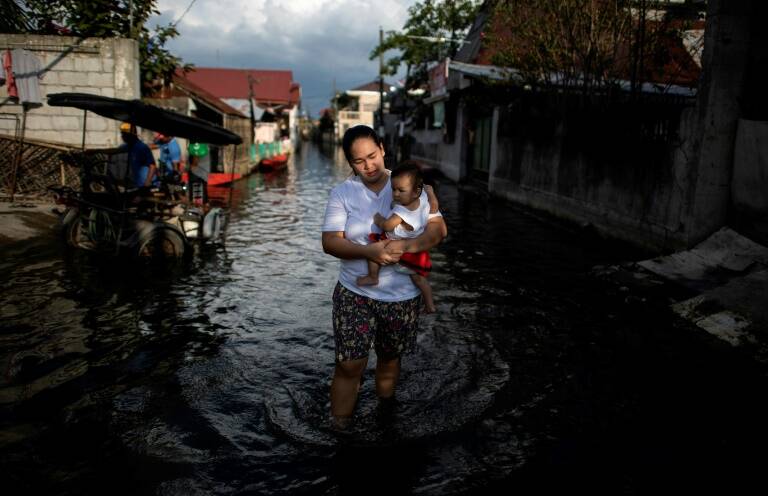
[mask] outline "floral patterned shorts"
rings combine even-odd
[[[369,350],[374,347],[378,357],[394,358],[412,350],[415,345],[418,328],[418,320],[421,295],[409,300],[393,302],[382,302],[354,293],[337,282],[333,295],[333,324],[335,344],[336,361],[340,362],[368,357]]]

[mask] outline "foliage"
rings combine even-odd
[[[38,32],[52,32],[52,24],[59,24],[65,27],[75,35],[86,37],[113,37],[118,36],[134,38],[151,15],[158,13],[155,7],[156,0],[132,0],[133,8],[131,12],[129,0],[25,0],[32,17],[36,22]],[[134,32],[129,32],[132,24]]]
[[[155,29],[154,35],[145,29],[141,31],[138,38],[141,57],[141,72],[143,92],[147,93],[157,90],[170,80],[174,72],[179,68],[186,72],[192,69],[193,65],[183,63],[180,57],[173,55],[164,47],[166,42],[179,34],[174,25],[162,26],[157,25]]]
[[[370,54],[371,61],[390,50],[399,50],[398,54],[386,60],[382,68],[383,75],[394,75],[403,63],[407,68],[406,84],[408,88],[418,87],[428,80],[427,68],[429,64],[440,61],[448,56],[454,56],[461,46],[460,42],[455,40],[464,38],[475,17],[480,4],[479,0],[419,0],[408,9],[409,16],[401,31],[386,31],[383,41]]]
[[[323,112],[319,120],[319,129],[322,131],[332,131],[335,125],[333,117],[330,114],[330,112]]]
[[[137,39],[139,44],[142,93],[150,93],[169,80],[176,68],[190,69],[191,65],[184,65],[179,57],[173,55],[165,47],[165,43],[179,34],[174,24],[156,26],[154,32],[150,32],[145,25],[151,16],[159,13],[156,6],[158,0],[80,0],[21,0],[17,3],[24,5],[29,21],[30,32],[45,34],[67,34],[83,37],[124,37]]]
[[[494,54],[492,61],[497,65],[514,68],[524,83],[533,86],[576,87],[585,93],[617,84],[619,80],[629,80],[633,90],[653,76],[652,71],[668,63],[670,43],[679,38],[683,24],[674,22],[660,11],[651,9],[656,2],[649,0],[505,0],[497,3],[494,10],[491,33],[486,40]]]
[[[31,28],[31,23],[26,11],[22,8],[22,4],[21,0],[0,0],[0,12],[3,12],[0,16],[0,32],[5,33],[13,33],[28,32]]]
[[[353,98],[345,92],[337,93],[335,104],[336,108],[340,110],[349,110],[356,111],[358,102],[357,98]]]

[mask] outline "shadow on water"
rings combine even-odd
[[[49,483],[48,491],[83,472],[85,483],[110,452],[108,433],[111,413],[104,403],[141,383],[162,381],[187,359],[214,354],[224,338],[206,315],[189,308],[175,286],[188,268],[135,265],[93,253],[68,251],[62,246],[48,244],[17,253],[17,259],[5,257],[3,270],[9,277],[3,285],[2,321],[1,325],[3,380],[0,390],[1,433],[0,448],[12,448],[11,454],[4,458],[3,468],[17,474],[10,479],[23,487]],[[35,473],[48,474],[51,478],[26,478]]]
[[[66,252],[59,244],[41,243],[4,255],[0,331],[0,471],[9,494],[273,494],[342,495],[365,490],[403,494],[542,493],[580,488],[607,494],[644,494],[663,488],[726,488],[736,473],[740,484],[757,481],[759,459],[747,455],[766,442],[765,368],[674,319],[663,301],[639,298],[590,276],[592,266],[641,257],[633,252],[446,183],[440,184],[440,200],[452,235],[433,254],[437,314],[422,319],[417,352],[405,359],[396,402],[380,405],[373,392],[373,356],[365,377],[352,427],[341,435],[328,427],[328,395],[333,362],[330,297],[338,271],[337,261],[322,252],[319,235],[328,190],[350,175],[338,149],[321,151],[311,146],[294,155],[284,172],[253,175],[236,184],[223,244],[201,247],[189,264],[170,270],[131,266],[91,254]]]

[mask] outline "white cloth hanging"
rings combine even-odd
[[[18,89],[18,96],[21,103],[30,106],[43,106],[43,101],[39,82],[43,76],[39,58],[26,49],[14,49],[12,52],[12,66],[16,85]]]

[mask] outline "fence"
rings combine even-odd
[[[45,196],[49,185],[66,185],[78,190],[80,184],[79,169],[65,162],[62,157],[64,153],[77,149],[73,147],[26,139],[20,144],[18,140],[12,136],[0,135],[0,191],[3,197],[10,197],[12,189],[18,196]]]

